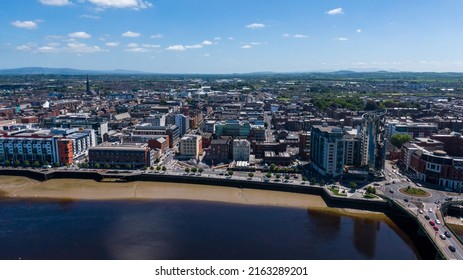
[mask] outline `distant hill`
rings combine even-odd
[[[150,74],[147,72],[135,71],[119,69],[115,70],[84,70],[68,68],[57,68],[35,67],[22,67],[24,68],[4,69],[0,69],[0,75],[84,75],[88,74],[93,75],[101,75],[105,74],[114,75],[121,74],[119,75],[134,74]]]

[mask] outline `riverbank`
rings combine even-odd
[[[161,182],[138,181],[128,182],[99,182],[88,179],[53,179],[45,181],[39,181],[25,177],[13,176],[0,176],[0,196],[6,198],[64,199],[83,200],[120,200],[135,199],[168,200],[172,199],[208,201],[242,204],[272,206],[311,209],[318,209],[350,216],[386,216],[382,213],[344,208],[329,208],[321,196],[305,194],[252,189],[193,184]]]

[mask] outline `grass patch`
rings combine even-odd
[[[340,192],[339,188],[335,187],[331,187],[330,190],[334,195],[339,196],[347,196],[347,194]]]
[[[430,194],[424,190],[419,188],[407,187],[408,188],[403,188],[399,190],[401,192],[405,194],[411,195],[414,196],[420,196],[425,197],[430,196]]]
[[[377,196],[369,193],[368,193],[364,195],[363,198],[370,199],[374,199],[379,198]]]

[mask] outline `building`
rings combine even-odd
[[[182,114],[170,114],[166,116],[166,124],[169,125],[176,125],[179,129],[179,136],[181,137],[189,132],[190,128],[189,123],[190,125],[189,118],[189,117]]]
[[[225,122],[217,122],[215,125],[215,133],[218,137],[222,136],[243,137],[249,137],[251,129],[251,124],[247,121],[231,120],[229,120]]]
[[[179,148],[179,155],[184,158],[194,159],[198,160],[200,155],[202,155],[202,137],[197,135],[186,135],[180,139]]]
[[[344,163],[345,165],[354,166],[358,166],[360,158],[359,154],[359,148],[358,133],[357,129],[354,129],[350,127],[345,127],[344,130],[344,140],[345,144],[344,149],[344,154],[345,158],[344,159]]]
[[[438,125],[433,123],[415,123],[391,122],[387,124],[387,137],[389,140],[391,136],[395,134],[407,134],[414,138],[421,137],[421,138],[425,137],[429,137],[433,134],[438,133]]]
[[[461,133],[452,132],[452,133],[447,135],[439,134],[435,134],[431,136],[432,139],[437,140],[442,142],[445,150],[450,156],[463,157],[463,138],[461,134]]]
[[[30,166],[37,161],[40,165],[47,164],[71,164],[79,157],[87,154],[90,147],[94,146],[96,142],[95,132],[92,130],[66,129],[55,129],[49,130],[29,129],[10,132],[4,132],[0,139],[0,162],[5,165],[7,160],[9,164],[17,161],[24,166],[28,162]]]
[[[232,147],[233,155],[233,160],[236,161],[245,161],[249,162],[250,152],[251,152],[250,143],[248,140],[242,139],[236,139],[234,140],[233,141]]]
[[[140,125],[136,126],[132,133],[134,136],[141,135],[149,136],[150,135],[168,135],[169,144],[169,148],[172,148],[178,145],[180,138],[180,134],[179,129],[176,125],[160,126],[154,126],[143,124],[144,125]]]
[[[385,111],[380,111],[376,112],[365,113],[362,117],[362,126],[360,134],[360,165],[368,170],[369,174],[376,176],[381,176],[384,167],[386,155],[386,144],[385,121]]]
[[[108,165],[113,168],[141,168],[154,165],[155,156],[153,149],[150,149],[146,143],[134,143],[106,142],[95,147],[91,147],[89,150],[89,163],[94,166],[97,162],[102,167]]]
[[[207,152],[206,157],[206,161],[211,163],[212,165],[216,165],[222,163],[228,163],[231,157],[231,153],[230,140],[228,139],[213,139],[211,142],[210,148]]]
[[[317,125],[312,127],[311,134],[310,156],[311,166],[323,176],[335,177],[339,176],[343,173],[344,161],[344,134],[341,128],[325,124],[323,125]]]
[[[299,157],[303,160],[309,160],[310,158],[310,142],[311,136],[310,132],[302,132],[299,136]]]

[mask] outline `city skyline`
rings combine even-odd
[[[458,13],[463,4],[455,1],[373,1],[311,1],[295,0],[288,4],[282,1],[234,1],[226,4],[220,1],[204,0],[193,1],[183,0],[170,1],[160,0],[23,0],[4,3],[1,12],[0,32],[1,68],[39,67],[72,68],[94,70],[122,69],[158,73],[243,73],[264,71],[287,72],[353,70],[384,70],[405,71],[462,72],[463,56],[458,50],[463,33],[459,27],[463,21]]]

